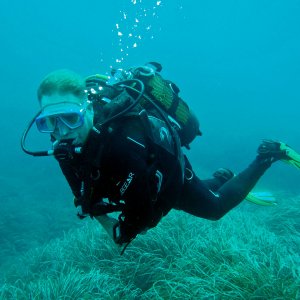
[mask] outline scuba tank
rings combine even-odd
[[[119,69],[117,70],[112,70],[112,77],[97,74],[87,77],[86,80],[87,90],[90,100],[99,104],[104,104],[112,99],[117,92],[114,83],[126,80],[139,80],[143,83],[145,88],[144,93],[140,101],[140,105],[147,110],[153,110],[152,101],[162,109],[166,113],[171,124],[177,131],[180,138],[181,145],[189,149],[189,145],[197,136],[201,136],[202,134],[199,128],[199,122],[184,100],[179,95],[180,91],[176,84],[169,80],[164,79],[160,73],[162,66],[158,63],[152,62],[142,66],[129,68],[128,70]]]
[[[202,135],[199,126],[199,122],[186,103],[179,95],[180,90],[176,84],[169,80],[164,79],[159,72],[162,70],[161,65],[156,63],[149,63],[148,65],[140,67],[134,68],[130,71],[134,74],[133,78],[136,78],[144,82],[145,88],[145,93],[149,95],[153,101],[157,104],[174,120],[179,124],[178,134],[179,134],[182,146],[189,148],[189,144],[198,136]],[[141,102],[141,105],[146,107],[149,105],[146,100]]]

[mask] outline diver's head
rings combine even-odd
[[[85,141],[89,132],[93,125],[93,111],[91,102],[88,101],[85,91],[85,81],[77,74],[68,70],[58,70],[47,75],[41,83],[38,89],[38,99],[42,109],[40,114],[36,119],[36,123],[39,131],[49,133],[57,140],[73,140],[73,145],[82,145]]]

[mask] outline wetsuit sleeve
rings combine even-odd
[[[76,170],[75,166],[74,166],[67,161],[58,161],[61,169],[72,191],[73,195],[77,198],[81,197],[80,196],[80,190],[81,182],[76,171]]]

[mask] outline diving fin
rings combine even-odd
[[[298,153],[285,143],[278,141],[264,139],[266,140],[263,140],[257,151],[258,153],[258,157],[265,160],[270,160],[270,162],[272,162],[280,160],[293,166],[299,169],[300,169],[300,154]]]
[[[267,206],[273,206],[277,205],[277,203],[276,199],[271,192],[251,192],[247,195],[246,200],[248,201],[258,205]]]
[[[284,143],[280,142],[280,150],[285,151],[287,157],[286,159],[282,159],[282,161],[291,165],[299,169],[300,169],[300,154],[298,153],[290,147]]]

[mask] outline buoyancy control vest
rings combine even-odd
[[[149,182],[152,182],[156,186],[160,185],[156,178],[157,174],[151,171],[158,171],[157,166],[164,174],[165,178],[163,190],[176,191],[171,185],[176,180],[176,188],[183,184],[184,178],[184,157],[180,147],[181,145],[179,135],[158,107],[158,114],[153,114],[141,106],[139,97],[142,97],[143,93],[139,91],[138,96],[134,98],[128,93],[130,80],[126,81],[121,81],[128,87],[124,90],[123,88],[119,89],[117,85],[104,87],[100,87],[102,98],[96,97],[96,93],[92,93],[94,112],[94,125],[84,146],[83,146],[81,154],[86,163],[85,167],[84,186],[81,203],[83,213],[90,213],[93,206],[94,193],[92,178],[91,174],[96,170],[100,170],[105,162],[105,152],[106,146],[114,136],[120,132],[120,128],[131,119],[137,121],[141,127],[145,137],[145,146],[147,149],[147,162],[149,169]],[[161,208],[165,213],[171,208],[170,204],[167,198],[160,203]],[[135,137],[133,133],[128,131],[127,139],[134,141],[139,144],[139,138]],[[120,209],[118,206],[109,207],[110,212]],[[97,76],[89,79],[90,81],[101,78]],[[157,190],[153,189],[154,193],[153,200],[157,195]],[[112,91],[112,99],[106,97]],[[175,198],[176,194],[173,194],[171,199]],[[98,88],[95,85],[92,89]]]

